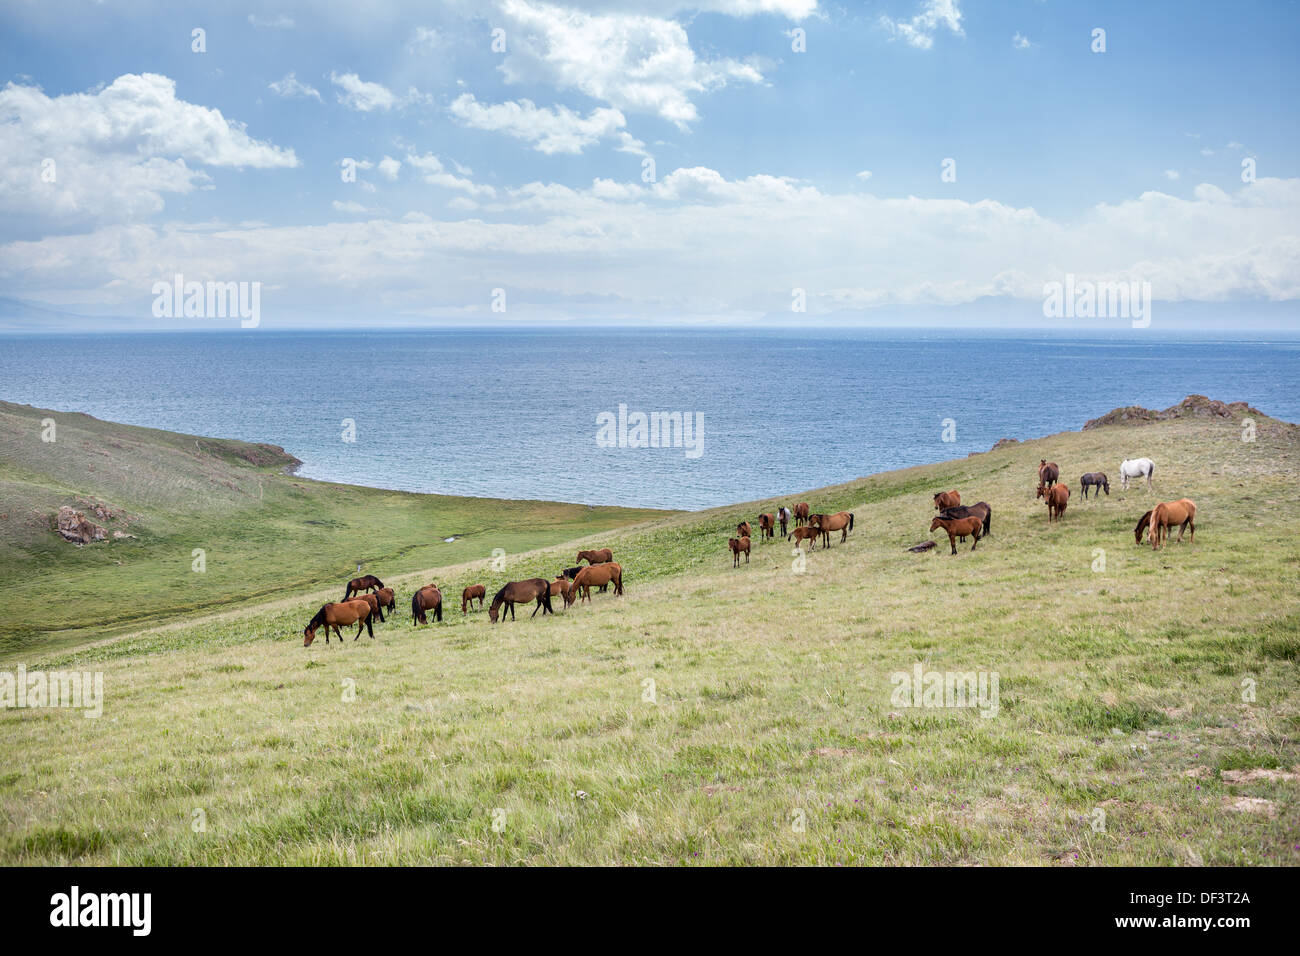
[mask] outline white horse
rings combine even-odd
[[[1122,488],[1127,490],[1130,478],[1140,478],[1145,477],[1147,490],[1151,491],[1151,479],[1154,469],[1154,462],[1148,458],[1138,458],[1140,459],[1125,460],[1120,463],[1120,472]]]

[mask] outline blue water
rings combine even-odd
[[[0,398],[168,430],[276,443],[303,460],[307,477],[423,492],[678,508],[709,507],[841,482],[870,473],[986,451],[999,437],[1031,438],[1073,428],[1119,405],[1165,408],[1193,392],[1228,401],[1244,399],[1268,414],[1300,422],[1300,338],[1270,332],[1256,338],[1125,334],[1074,337],[1047,333],[881,329],[845,331],[564,330],[171,333],[0,336]],[[699,458],[688,458],[684,448],[598,448],[596,416],[622,403],[632,411],[682,411],[702,415],[704,442]],[[344,418],[356,421],[356,443],[342,441]],[[956,421],[956,442],[943,442],[943,419]],[[1116,448],[1115,460],[1141,449]]]

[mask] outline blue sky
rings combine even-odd
[[[0,13],[0,144],[9,158],[0,178],[0,296],[73,312],[122,316],[149,326],[152,283],[181,271],[187,279],[262,282],[266,324],[490,324],[508,321],[927,323],[939,312],[967,322],[1039,321],[1045,284],[1068,273],[1097,281],[1149,281],[1162,316],[1205,313],[1193,303],[1219,303],[1237,319],[1290,323],[1300,286],[1300,180],[1296,94],[1300,15],[1295,3],[1070,3],[1047,0],[904,0],[849,4],[778,0],[303,4],[63,3],[12,3]],[[506,290],[506,312],[491,311],[494,289]],[[192,29],[204,29],[206,53],[193,52]],[[806,312],[791,312],[794,289],[805,291]],[[344,159],[358,162],[355,182],[340,176]],[[955,182],[940,179],[944,159],[955,159]],[[1093,29],[1105,29],[1105,53],[1093,52]],[[40,178],[53,159],[55,181]]]

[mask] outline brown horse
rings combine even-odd
[[[1090,487],[1094,492],[1094,497],[1099,497],[1103,489],[1109,497],[1109,484],[1108,477],[1103,473],[1086,473],[1080,478],[1081,489],[1084,499],[1088,500]]]
[[[959,536],[974,536],[974,541],[971,550],[975,551],[981,536],[983,522],[978,516],[972,515],[962,518],[946,518],[940,515],[933,518],[930,528],[931,532],[940,528],[946,530],[950,538],[951,554],[957,555],[956,543]]]
[[[751,542],[749,537],[729,538],[729,548],[733,554],[733,568],[738,567],[741,553],[745,554],[745,561],[749,564]]]
[[[559,595],[565,608],[572,603],[569,599],[568,592],[570,579],[563,574],[559,574],[554,580],[550,582],[549,589],[549,596],[553,598]]]
[[[418,624],[422,625],[427,623],[426,611],[433,610],[436,621],[442,622],[442,594],[435,583],[418,589],[413,596],[411,605],[413,625]]]
[[[355,601],[359,600],[367,603],[371,610],[372,617],[377,617],[381,622],[385,621],[382,611],[380,599],[376,593],[365,592],[358,594],[350,600]]]
[[[565,593],[566,604],[573,603],[575,595],[580,595],[582,600],[590,601],[591,588],[613,583],[616,595],[623,595],[621,566],[613,561],[602,564],[583,568],[573,580]]]
[[[941,516],[949,518],[959,518],[973,516],[981,517],[983,524],[982,537],[988,537],[991,533],[991,508],[986,502],[982,501],[970,506],[960,506],[943,510]],[[964,536],[960,539],[964,542]]]
[[[325,626],[326,643],[329,643],[331,627],[342,641],[341,626],[348,626],[355,623],[359,626],[354,641],[358,639],[363,627],[368,631],[370,637],[374,638],[370,606],[366,601],[355,600],[351,601],[324,604],[304,629],[304,646],[311,646],[318,627]]]
[[[794,515],[796,527],[800,527],[807,524],[810,511],[809,506],[807,502],[796,503],[794,510]]]
[[[810,523],[812,527],[821,533],[824,547],[830,547],[830,532],[841,531],[841,544],[847,540],[847,535],[854,527],[855,517],[853,513],[842,511],[832,515],[818,514],[810,515]]]
[[[1036,497],[1046,499],[1049,515],[1049,524],[1054,520],[1060,520],[1061,515],[1065,512],[1070,491],[1067,485],[1059,484],[1049,487],[1041,483],[1039,484]]]
[[[486,594],[486,589],[484,585],[479,584],[469,586],[463,589],[462,596],[462,614],[467,613],[467,608],[477,599],[479,603],[479,609],[482,609]]]
[[[613,561],[612,551],[608,548],[596,550],[586,550],[578,552],[575,564],[580,564],[584,560],[593,565]]]
[[[751,526],[747,521],[743,521],[737,525],[737,536],[743,538],[747,538],[751,537]]]
[[[353,594],[359,592],[373,590],[379,590],[384,587],[383,582],[374,575],[366,575],[361,577],[355,578],[348,582],[345,594],[344,601],[350,599]]]
[[[1055,462],[1049,463],[1044,459],[1040,459],[1040,465],[1038,471],[1040,483],[1045,485],[1050,488],[1059,480],[1059,467]]]
[[[780,525],[780,533],[784,538],[788,533],[788,523],[792,516],[792,513],[789,508],[785,506],[781,506],[778,510],[778,517]]]
[[[766,513],[759,515],[760,540],[769,539],[773,539],[775,532],[776,519],[774,514]]]
[[[1150,520],[1150,534],[1153,550],[1157,550],[1162,541],[1167,542],[1169,528],[1176,524],[1181,526],[1177,541],[1180,543],[1184,532],[1190,528],[1190,541],[1194,543],[1195,527],[1194,521],[1197,509],[1195,503],[1189,499],[1185,498],[1170,502],[1162,502],[1156,505],[1152,512]]]
[[[396,605],[394,588],[389,587],[384,587],[375,593],[381,610],[387,610],[391,612],[395,612]],[[381,612],[381,621],[384,619]]]
[[[1146,512],[1139,520],[1134,530],[1135,542],[1139,547],[1142,543],[1144,534],[1149,528],[1151,518],[1154,509]]]
[[[508,583],[497,592],[489,608],[489,618],[493,624],[503,619],[502,604],[515,621],[515,605],[536,600],[536,606],[531,616],[535,617],[539,609],[546,613],[554,613],[550,600],[550,583],[541,577]]]
[[[935,509],[941,511],[961,505],[961,500],[959,492],[955,490],[938,493],[933,496]]]
[[[810,550],[815,549],[816,541],[821,535],[820,529],[815,528],[810,525],[800,527],[796,527],[787,537],[787,541],[794,540],[795,548],[800,548],[804,540],[811,540]]]

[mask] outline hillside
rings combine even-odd
[[[1232,418],[1192,416],[1055,434],[964,459],[884,474],[790,498],[678,515],[510,555],[501,573],[481,561],[391,564],[403,609],[414,584],[435,580],[452,596],[465,584],[553,574],[581,546],[610,546],[626,569],[626,596],[492,627],[480,611],[415,630],[406,612],[376,629],[377,638],[302,647],[301,626],[334,588],[267,581],[276,600],[81,644],[37,645],[21,656],[27,667],[77,667],[104,673],[104,718],[63,711],[0,711],[6,746],[0,765],[0,858],[9,863],[597,863],[1296,864],[1300,766],[1300,601],[1298,597],[1300,428],[1261,416],[1253,443]],[[725,540],[737,521],[797,500],[857,514],[849,541],[796,559],[786,542],[755,544],[751,563],[733,570]],[[921,671],[997,674],[997,712],[900,704],[894,676]],[[992,537],[951,557],[941,532],[929,533],[932,493],[953,487],[994,507]],[[1134,545],[1132,526],[1153,501],[1188,496],[1199,504],[1196,538],[1158,551]],[[1062,522],[1051,525],[1034,489],[1039,458],[1057,461],[1074,492]],[[1155,494],[1118,488],[1117,462],[1143,454],[1157,460]],[[1078,494],[1079,473],[1109,471],[1113,493],[1086,503]],[[388,523],[372,535],[375,550],[391,549]],[[913,555],[905,547],[931,537],[943,546]],[[378,558],[366,566],[388,580],[390,566]]]

